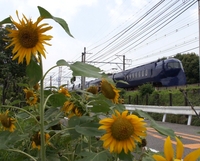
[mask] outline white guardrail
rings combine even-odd
[[[124,104],[124,105],[128,111],[132,112],[133,111],[136,109],[141,110],[147,112],[156,113],[160,113],[164,114],[162,120],[162,122],[165,122],[167,115],[167,114],[184,115],[188,115],[188,118],[187,125],[191,125],[192,117],[194,115],[196,115],[197,114],[193,111],[195,110],[199,116],[200,114],[200,106],[193,107],[194,109],[194,110],[189,106],[158,106],[142,105],[136,105]]]

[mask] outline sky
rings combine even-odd
[[[11,15],[17,22],[16,11],[17,9],[21,18],[23,13],[27,17],[35,21],[39,15],[37,6],[41,6],[50,12],[53,16],[62,18],[67,22],[71,33],[75,38],[68,36],[61,26],[52,20],[43,20],[50,24],[54,28],[46,33],[54,36],[50,42],[53,46],[45,46],[47,53],[44,62],[44,72],[50,68],[55,65],[58,60],[63,59],[70,62],[81,61],[81,56],[86,46],[86,63],[87,61],[106,72],[117,72],[122,70],[122,56],[125,55],[125,68],[127,69],[149,62],[154,61],[160,58],[173,56],[179,53],[183,53],[194,52],[199,55],[199,45],[198,6],[196,1],[190,0],[109,0],[41,0],[0,0],[0,21]],[[46,79],[46,85],[50,84],[50,75],[52,78],[53,84],[57,86],[60,75],[64,84],[68,82],[72,74],[67,67],[62,67],[49,72]]]

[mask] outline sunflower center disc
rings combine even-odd
[[[38,36],[37,31],[27,26],[27,27],[24,28],[20,30],[19,35],[19,41],[21,45],[25,48],[31,48],[35,47],[38,42]]]
[[[1,120],[2,125],[7,128],[11,128],[10,127],[12,124],[12,120],[6,116],[3,116]]]
[[[115,139],[121,141],[121,140],[125,140],[129,138],[130,138],[134,131],[132,124],[126,119],[124,118],[117,118],[116,120],[111,127],[112,135]]]

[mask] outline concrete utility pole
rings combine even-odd
[[[125,69],[125,55],[123,55],[123,72]]]
[[[61,85],[62,72],[62,66],[59,67],[58,80],[58,87],[62,86]]]
[[[120,69],[124,71],[125,69],[125,67],[126,63],[127,65],[126,60],[131,60],[129,59],[125,59],[125,55],[115,55],[119,57],[119,56],[123,56],[123,58],[122,63],[123,61],[122,65],[123,63],[123,68],[121,69],[122,68],[118,66]],[[119,64],[121,63],[117,63],[115,64]],[[129,63],[129,65],[130,65],[130,64]]]
[[[81,76],[81,88],[82,90],[85,89],[85,77],[83,76]],[[84,52],[82,54],[82,62],[85,63],[86,59],[86,47],[84,47]]]
[[[52,90],[52,76],[50,76],[50,90]]]

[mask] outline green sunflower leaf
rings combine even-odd
[[[63,106],[64,102],[67,100],[65,95],[61,93],[56,94],[52,95],[49,99],[49,101],[53,107],[59,107]]]
[[[59,60],[56,62],[57,66],[69,66],[69,65],[64,59],[60,59],[62,60]]]
[[[0,22],[0,27],[2,24],[11,23],[12,23],[11,19],[9,18],[11,17],[7,17],[7,18],[1,21]]]
[[[105,100],[97,100],[93,102],[91,102],[91,105],[93,105],[90,109],[91,111],[96,113],[101,112],[105,113],[109,112],[110,108],[110,104],[104,99]]]
[[[165,127],[161,125],[159,125],[155,122],[152,122],[151,127],[153,128],[158,132],[163,135],[173,137],[174,138],[176,136],[173,130],[169,128]]]
[[[41,80],[42,76],[42,70],[41,66],[38,65],[35,61],[31,60],[29,65],[27,65],[26,69],[26,73],[29,78],[29,85],[32,87],[35,85]]]
[[[13,146],[16,142],[20,142],[18,141],[25,139],[23,138],[29,136],[25,134],[26,135],[22,135],[16,134],[18,133],[14,131],[13,133],[12,133],[8,131],[1,131],[0,134],[0,141],[1,139],[0,149],[5,149],[13,147]]]
[[[128,152],[128,154],[127,155],[122,149],[122,152],[118,155],[120,160],[127,161],[133,161],[133,157],[132,153]]]
[[[88,122],[90,123],[81,124],[80,126],[78,125],[75,126],[75,129],[77,132],[87,136],[100,136],[105,133],[104,132],[103,130],[98,130],[99,124],[97,123]]]
[[[72,72],[73,76],[82,76],[96,78],[101,78],[102,75],[99,73],[101,72],[100,68],[98,68],[92,65],[81,62],[75,62],[75,63],[70,65],[70,69],[74,72],[73,73]]]
[[[61,25],[64,30],[66,31],[69,36],[73,37],[70,32],[68,25],[65,20],[64,20],[61,18],[52,16],[47,10],[39,6],[38,5],[38,9],[40,13],[40,16],[47,19],[52,19]]]
[[[81,133],[79,133],[75,130],[73,129],[75,126],[80,124],[80,120],[79,117],[75,116],[71,117],[68,121],[68,124],[69,128],[72,128],[68,130],[70,131],[69,132],[72,139],[76,139],[79,138],[80,134]]]
[[[167,128],[156,123],[154,119],[147,113],[143,111],[139,110],[136,109],[135,112],[137,112],[140,116],[145,118],[149,120],[150,122],[150,126],[156,130],[158,132],[163,135],[167,136],[174,137],[176,136],[173,130],[169,128]]]

